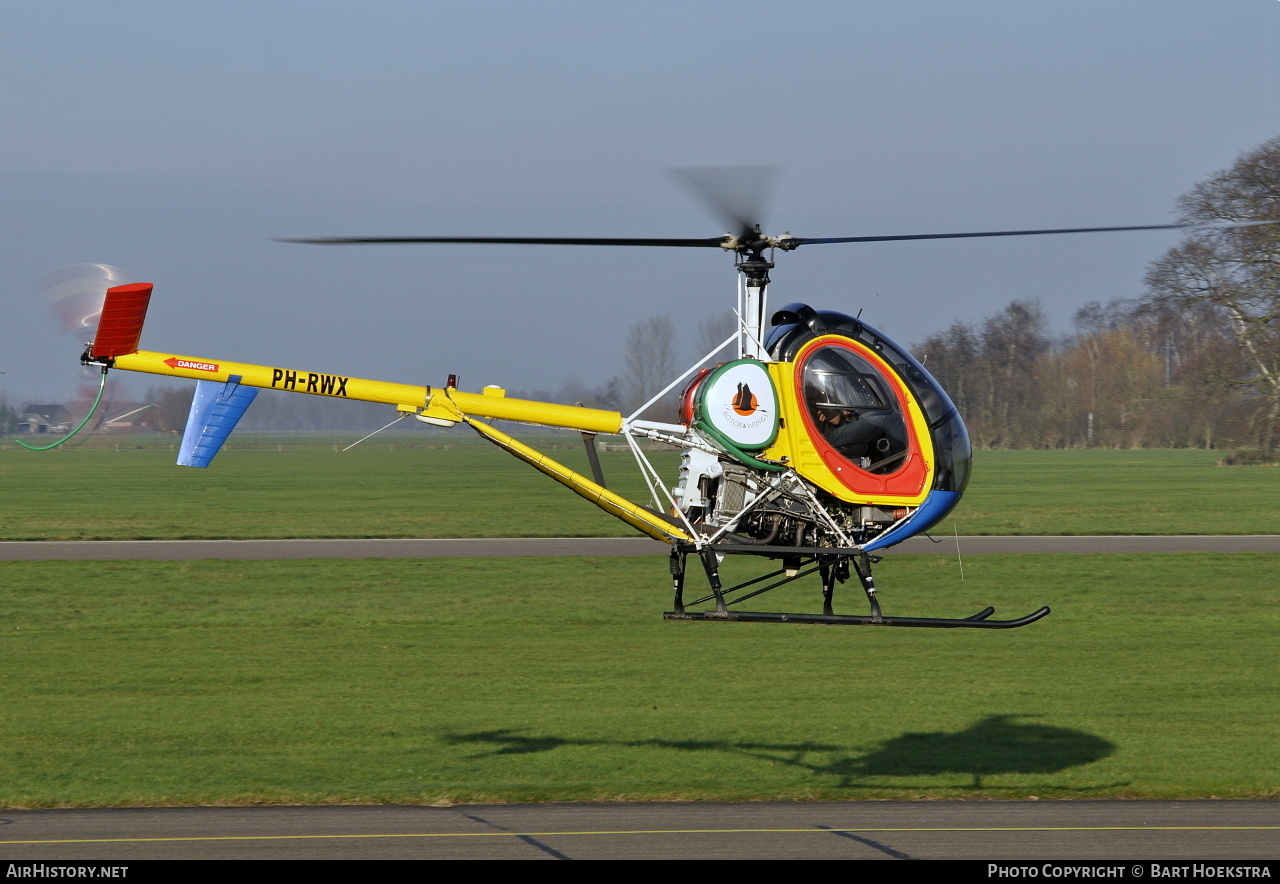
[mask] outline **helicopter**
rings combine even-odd
[[[817,238],[763,233],[755,208],[704,179],[690,182],[731,227],[724,235],[702,238],[536,237],[329,237],[281,241],[325,245],[411,244],[560,245],[715,249],[731,254],[738,279],[735,332],[628,417],[616,411],[513,398],[496,385],[474,393],[460,390],[453,374],[442,387],[414,385],[139,349],[153,288],[148,282],[107,286],[98,316],[91,315],[94,299],[78,290],[69,302],[87,331],[81,364],[100,369],[102,386],[110,369],[192,379],[197,383],[176,463],[207,468],[261,389],[390,404],[399,414],[439,428],[463,425],[643,534],[668,544],[673,604],[663,619],[942,628],[1007,629],[1032,624],[1051,613],[1047,605],[1019,619],[997,620],[991,606],[965,618],[886,616],[871,572],[884,550],[932,529],[958,505],[970,478],[973,451],[963,419],[944,388],[907,349],[857,316],[794,301],[769,314],[766,295],[776,256],[808,245],[1176,229],[1209,225],[1174,224]],[[581,433],[592,475],[578,473],[494,426],[493,421],[575,430]],[[598,435],[620,435],[634,456],[651,496],[648,504],[636,503],[607,488],[596,447]],[[793,613],[745,610],[742,603],[816,573],[820,581],[821,611]],[[727,555],[765,560],[765,573],[729,586],[720,575]],[[671,484],[659,474],[639,443],[643,440],[680,451],[679,470]],[[856,578],[869,610],[866,614],[835,613],[835,589]],[[653,405],[680,388],[676,420],[654,420],[642,417]],[[691,558],[704,574],[709,591],[692,600],[684,598]],[[711,368],[701,367],[732,346],[737,351]],[[1278,222],[1235,222],[1214,227]]]

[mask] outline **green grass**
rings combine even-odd
[[[1280,534],[1280,469],[1265,466],[1219,467],[1222,452],[1197,450],[1066,450],[1062,451],[983,451],[976,454],[972,483],[953,517],[961,534]]]
[[[1022,630],[988,632],[662,622],[669,591],[661,558],[397,561],[0,563],[0,807],[164,804],[699,799],[1135,797],[1280,797],[1279,555],[1186,555],[990,556],[968,558],[962,584],[955,562],[940,556],[896,557],[878,569],[887,614],[966,615],[989,603],[1011,617],[1050,603],[1053,615]],[[846,584],[843,611],[862,610]],[[803,609],[812,610],[817,587],[809,585]]]
[[[370,441],[346,453],[336,450],[352,441],[298,437],[250,438],[231,442],[209,469],[177,468],[170,445],[149,440],[112,447],[75,448],[38,453],[0,447],[0,540],[251,538],[560,536],[634,536],[635,531],[494,446],[466,436],[458,442]],[[642,501],[648,499],[629,452],[601,452],[609,487]],[[590,474],[580,439],[563,437],[537,442],[549,455]],[[660,451],[659,462],[673,473],[677,455]]]
[[[94,442],[93,446],[34,453],[0,444],[0,540],[340,537],[629,536],[634,532],[522,463],[477,439],[435,437],[376,439],[341,454],[337,440],[305,437],[234,438],[210,469],[176,468],[169,441]],[[1280,534],[1280,470],[1266,467],[1219,467],[1215,451],[1095,451],[979,451],[970,488],[945,530],[969,534]],[[648,501],[630,453],[602,452],[609,487],[643,503]],[[577,470],[589,472],[580,442],[573,436],[538,441],[543,450]],[[654,461],[672,485],[679,460],[674,452],[656,452]]]

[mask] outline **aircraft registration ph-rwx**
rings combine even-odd
[[[632,414],[514,398],[495,386],[473,393],[458,389],[453,376],[441,387],[397,383],[139,349],[153,288],[149,283],[103,286],[87,310],[84,285],[58,283],[79,305],[81,324],[91,335],[81,361],[106,373],[113,369],[193,379],[198,383],[178,455],[179,465],[207,468],[260,389],[383,403],[426,424],[448,427],[462,424],[638,531],[668,544],[674,603],[666,619],[952,628],[1008,629],[1033,623],[1050,613],[1046,606],[1018,619],[995,620],[990,606],[966,618],[898,617],[883,614],[872,574],[876,553],[929,530],[954,510],[969,482],[972,452],[965,424],[945,390],[908,350],[855,315],[792,302],[769,314],[765,298],[774,256],[806,245],[1184,228],[1202,225],[1180,224],[822,238],[765,235],[749,199],[726,196],[691,172],[690,179],[731,227],[727,235],[694,239],[520,237],[374,237],[289,240],[323,245],[441,243],[712,248],[732,253],[739,278],[734,334]],[[494,420],[580,431],[593,475],[578,473],[490,424]],[[651,497],[643,504],[607,489],[594,442],[600,434],[621,436],[635,456]],[[813,574],[819,577],[821,610],[803,614],[745,610],[742,603]],[[721,582],[720,564],[729,555],[765,560],[765,573],[730,587]],[[646,455],[641,440],[680,450],[679,474],[664,481]],[[835,613],[835,589],[855,576],[870,610],[865,614]],[[664,421],[645,416],[652,405],[681,388],[679,413]],[[696,599],[685,599],[689,558],[704,571],[709,590]],[[700,370],[729,347],[725,362]]]

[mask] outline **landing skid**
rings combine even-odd
[[[931,628],[1012,629],[1036,622],[1051,613],[1047,606],[1021,618],[1009,620],[990,620],[996,609],[988,607],[966,618],[887,617],[881,612],[871,571],[872,564],[880,559],[861,552],[815,548],[766,549],[739,545],[709,546],[699,550],[694,545],[681,543],[673,548],[670,559],[674,594],[674,610],[663,614],[665,620],[822,624]],[[817,572],[822,578],[823,613],[784,613],[734,610],[730,607]],[[720,557],[728,554],[749,554],[784,558],[783,568],[728,588],[723,587],[719,573]],[[857,575],[869,602],[872,613],[865,615],[834,614],[832,603],[836,585],[850,578],[851,571]],[[689,603],[690,607],[714,602],[714,611],[688,611],[683,597],[686,559],[691,553],[701,559],[712,593]],[[748,592],[749,587],[781,578]]]
[[[899,627],[1009,629],[1027,625],[1040,619],[1050,613],[1049,607],[1043,607],[1029,615],[1013,620],[986,620],[995,610],[989,607],[979,613],[963,619],[947,618],[885,617],[876,618],[869,615],[849,615],[726,611],[723,615],[713,612],[664,612],[664,620],[683,620],[802,623],[813,624],[891,626]]]

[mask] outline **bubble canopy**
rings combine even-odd
[[[971,471],[972,449],[965,425],[949,396],[923,365],[892,339],[856,318],[834,311],[819,311],[799,302],[790,304],[775,313],[764,343],[772,359],[789,363],[806,343],[821,335],[840,335],[867,345],[889,364],[910,392],[925,415],[935,454],[936,469],[932,490],[963,493]],[[806,359],[804,381],[811,414],[817,422],[819,415],[839,410],[839,404],[853,404],[853,409],[866,415],[867,425],[858,433],[850,431],[846,456],[876,458],[882,462],[907,445],[901,416],[886,385],[870,364],[846,348],[822,347]],[[892,473],[895,463],[884,463],[880,471]],[[868,453],[855,453],[853,449],[859,445],[868,445]],[[815,398],[808,398],[811,379]],[[844,440],[831,443],[840,450]]]

